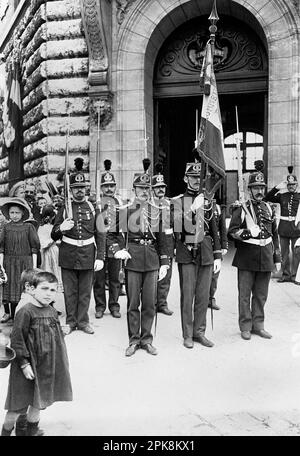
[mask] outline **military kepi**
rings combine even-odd
[[[84,161],[81,157],[79,157],[74,160],[75,166],[75,172],[71,174],[69,180],[70,184],[70,188],[79,187],[83,187],[88,185],[86,181],[85,176],[82,170]]]
[[[150,176],[148,172],[151,163],[150,159],[146,158],[144,160],[143,158],[143,163],[144,173],[135,173],[134,176],[133,183],[133,187],[146,187],[150,188],[151,186],[151,180]]]
[[[295,174],[291,174],[293,173],[293,166],[289,166],[288,169],[289,175],[287,177],[286,183],[289,184],[298,184],[297,178]]]
[[[104,161],[104,165],[105,171],[101,176],[101,183],[100,185],[116,184],[115,178],[113,174],[110,172],[112,163],[111,161],[107,159],[107,160]]]
[[[199,160],[199,156],[198,152],[196,148],[194,148],[188,158],[188,163],[186,163],[186,167],[185,174],[186,176],[199,177],[200,177],[201,168],[201,164]]]
[[[163,165],[159,162],[155,164],[155,175],[153,175],[152,180],[152,187],[154,187],[167,186],[164,180],[163,169]]]

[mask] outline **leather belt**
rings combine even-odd
[[[253,239],[243,240],[243,242],[244,242],[260,246],[265,246],[271,243],[272,241],[272,237],[267,237],[269,238],[261,239]]]
[[[82,240],[84,239],[73,239],[66,236],[62,236],[62,241],[68,244],[78,246],[76,247],[80,247],[92,244],[93,242],[94,244],[94,237],[92,237],[88,239]]]
[[[131,239],[130,238],[129,243],[133,243],[143,245],[152,245],[154,244],[154,240],[148,239]]]
[[[294,216],[280,216],[281,221],[282,220],[289,221],[295,221],[296,217]]]

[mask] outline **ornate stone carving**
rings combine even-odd
[[[121,25],[125,18],[125,16],[128,11],[130,7],[136,0],[116,0],[117,6],[117,21],[119,25]]]
[[[103,23],[103,19],[100,8],[102,3],[97,0],[81,0],[81,7],[83,23],[86,38],[89,52],[89,73],[88,80],[91,85],[103,85],[107,86],[108,82],[108,54]]]
[[[237,21],[227,21],[223,20],[223,25],[218,29],[216,40],[214,59],[214,68],[215,72],[241,72],[264,71],[267,69],[267,58],[263,46],[259,44],[256,36],[254,36],[252,31]],[[201,68],[205,50],[206,43],[209,37],[207,27],[201,20],[191,22],[188,26],[182,27],[179,32],[173,34],[160,52],[156,69],[156,81],[159,82],[170,77],[178,79],[188,75],[192,77],[198,75]]]
[[[105,129],[107,125],[111,122],[113,115],[113,106],[112,108],[113,101],[113,97],[111,93],[107,93],[99,98],[95,98],[91,99],[90,112],[90,118],[94,125],[98,125],[98,116],[100,112],[100,128]]]

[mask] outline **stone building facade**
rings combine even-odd
[[[178,150],[172,139],[172,125],[182,125],[181,138],[186,136],[189,146],[194,143],[190,131],[184,128],[185,109],[194,109],[192,98],[201,105],[201,93],[198,87],[199,65],[205,35],[209,26],[208,17],[212,8],[212,0],[6,0],[8,7],[2,11],[0,39],[0,53],[6,62],[12,57],[14,49],[19,48],[22,58],[24,133],[24,177],[55,180],[57,173],[64,165],[67,135],[71,166],[75,157],[82,156],[93,187],[95,180],[96,158],[98,149],[101,168],[104,159],[110,158],[120,189],[131,188],[133,174],[141,169],[141,161],[147,155],[154,161],[162,153],[170,184],[184,172],[176,170],[185,160],[183,142]],[[300,177],[300,9],[298,0],[217,0],[217,8],[220,18],[219,67],[216,72],[218,86],[225,105],[230,107],[230,99],[244,105],[245,114],[252,100],[252,117],[244,115],[245,122],[262,135],[269,187],[284,178],[287,166],[292,165]],[[0,154],[0,191],[4,196],[8,190],[8,158]],[[180,106],[182,110],[182,119],[176,124],[167,121],[168,113]],[[254,122],[259,116],[254,112],[257,98],[263,125],[260,129]],[[224,117],[229,135],[233,127],[228,119],[224,107]],[[167,62],[170,67],[160,72],[162,62]],[[179,104],[172,106],[173,99],[180,97]],[[189,37],[187,31],[195,30],[193,37]],[[192,38],[196,44],[194,48],[190,44]]]

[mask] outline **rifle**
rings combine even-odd
[[[68,218],[72,219],[73,215],[72,208],[72,203],[70,191],[69,172],[69,164],[68,166],[69,158],[69,145],[70,123],[70,114],[68,114],[68,124],[67,131],[66,144],[65,165],[65,185],[64,192],[65,206],[66,214],[67,218]]]
[[[98,123],[97,121],[98,126],[97,127],[97,141],[96,160],[96,166],[95,183],[96,203],[98,207],[100,203],[100,177],[99,175],[100,171],[99,167],[100,157],[100,107],[98,107],[98,112],[97,110],[98,115],[97,117]]]
[[[248,229],[256,227],[256,230],[258,227],[253,218],[247,206],[247,200],[245,195],[243,178],[241,162],[241,152],[240,147],[239,130],[238,115],[237,106],[235,106],[236,116],[237,139],[236,140],[237,163],[238,175],[238,183],[239,197],[239,201],[245,213],[246,224]]]

